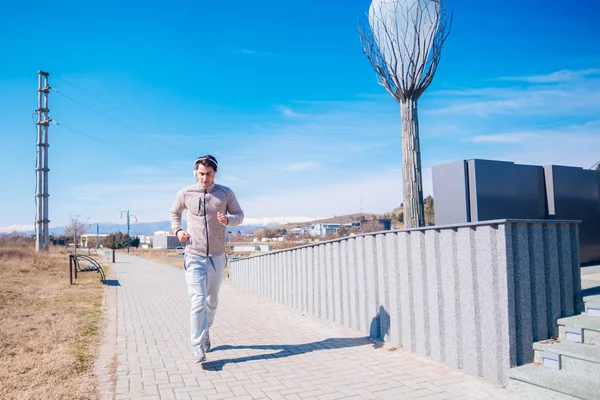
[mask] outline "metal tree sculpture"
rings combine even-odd
[[[425,225],[423,197],[417,102],[432,81],[439,63],[444,43],[449,34],[453,17],[448,18],[444,0],[373,0],[368,13],[368,27],[359,30],[363,51],[376,73],[380,84],[400,103],[402,126],[402,163],[404,202],[404,220],[406,228],[420,227]]]

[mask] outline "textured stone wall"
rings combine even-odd
[[[464,225],[366,234],[272,253],[231,262],[230,281],[232,285],[329,321],[344,325],[407,350],[423,354],[453,367],[498,383],[506,382],[508,368],[533,361],[532,342],[558,335],[555,319],[576,313],[580,285],[577,224],[569,221],[490,221]]]

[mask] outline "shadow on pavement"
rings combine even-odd
[[[225,345],[215,347],[209,354],[221,350],[242,350],[246,349],[261,350],[280,350],[276,353],[261,354],[250,356],[212,361],[208,361],[201,364],[204,370],[219,371],[227,364],[234,364],[257,360],[283,358],[301,354],[309,353],[321,350],[335,349],[364,346],[371,343],[375,348],[379,348],[383,346],[382,342],[373,341],[367,337],[359,338],[331,338],[316,342],[302,344],[286,345],[241,345],[237,346]]]

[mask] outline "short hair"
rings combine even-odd
[[[204,165],[204,166],[213,168],[216,173],[218,168],[218,163],[215,157],[211,155],[206,155],[201,157],[200,157],[195,161],[194,165],[194,169],[197,169],[198,164]]]

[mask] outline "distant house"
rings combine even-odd
[[[338,223],[320,223],[311,225],[305,230],[313,237],[325,237],[329,235],[338,233],[341,226],[344,226],[347,230],[354,229],[360,231],[363,222],[371,222],[367,220],[365,221],[356,221],[342,224]],[[387,218],[383,219],[376,220],[381,224],[381,230],[383,231],[391,229],[391,219]]]
[[[360,222],[352,222],[350,223],[341,224],[339,223],[320,223],[311,225],[307,228],[307,232],[313,237],[325,237],[329,235],[338,233],[340,228],[342,225],[349,230],[353,228],[360,229]]]
[[[139,235],[138,237],[140,240],[140,244],[145,245],[145,244],[150,245],[152,244],[153,236],[151,235]]]
[[[294,228],[290,231],[293,235],[297,236],[301,235],[307,232],[307,228]]]
[[[170,234],[165,234],[161,232],[160,234],[155,234],[152,240],[154,250],[155,249],[175,249],[178,247],[182,246],[182,245],[176,235]]]
[[[337,233],[339,229],[342,224],[334,223],[318,223],[308,226],[307,232],[313,237],[324,237],[328,235]]]
[[[390,218],[384,218],[378,220],[382,225],[382,230],[391,230],[392,228],[392,219]]]
[[[147,249],[152,248],[153,238],[153,236],[151,235],[139,235],[138,237],[140,241],[140,245],[142,249]]]
[[[108,234],[83,234],[82,236],[81,234],[79,246],[84,248],[91,247],[96,247],[97,241],[98,243],[98,247],[103,247],[104,241]]]

